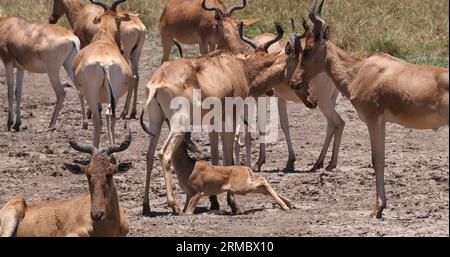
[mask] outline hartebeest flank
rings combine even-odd
[[[322,0],[317,8],[317,0],[315,0],[309,15],[314,24],[312,35],[308,36],[306,46],[303,52],[301,61],[295,75],[292,80],[292,86],[296,88],[307,87],[309,81],[321,72],[326,72],[334,82],[336,86],[345,98],[349,99],[357,111],[360,119],[366,123],[369,131],[372,151],[372,161],[376,176],[376,186],[377,192],[376,203],[371,215],[380,219],[386,206],[385,185],[384,181],[385,159],[385,145],[386,123],[390,122],[414,129],[436,129],[449,124],[449,69],[437,67],[410,64],[386,54],[377,54],[371,57],[365,58],[353,55],[341,49],[329,41],[330,34],[329,29],[321,15],[324,0]]]
[[[86,165],[76,164],[65,164],[66,169],[75,174],[86,174],[90,193],[69,199],[28,205],[23,196],[13,197],[0,211],[0,237],[59,237],[63,236],[98,237],[104,237],[127,236],[129,227],[125,213],[119,205],[119,200],[116,186],[113,178],[114,174],[127,172],[131,167],[131,163],[125,163],[113,166],[108,159],[111,154],[124,151],[130,146],[132,139],[130,130],[125,140],[120,146],[112,146],[98,150],[93,146],[81,144],[75,141],[74,137],[70,137],[70,145],[77,151],[90,154],[91,158]]]
[[[242,6],[233,6],[227,9],[221,0],[194,0],[190,1],[180,0],[170,0],[165,7],[160,18],[159,24],[163,49],[163,54],[162,63],[169,60],[170,52],[174,39],[184,44],[199,44],[201,54],[204,55],[212,51],[216,50],[216,46],[221,44],[220,33],[217,33],[216,23],[217,13],[222,17],[226,17],[230,18],[227,22],[233,22],[237,24],[241,22],[231,18],[233,13],[246,7],[246,0],[243,0]],[[249,19],[243,21],[246,27],[258,21],[254,19]],[[216,15],[214,12],[208,12],[211,10],[216,11]]]
[[[79,0],[53,0],[53,10],[48,22],[55,24],[65,14],[75,34],[80,38],[82,49],[91,42],[95,35],[101,28],[100,24],[92,22],[96,17],[101,16],[104,10],[102,7],[94,4],[86,4]],[[147,32],[146,27],[138,17],[138,15],[125,11],[118,11],[119,15],[126,16],[128,20],[124,20],[121,26],[121,41],[123,45],[123,54],[126,60],[130,62],[134,74],[139,82],[139,63]],[[130,118],[136,118],[138,82],[135,87],[129,90],[123,113],[121,115],[122,119],[128,115],[129,107],[134,91],[133,105]]]
[[[44,24],[36,24],[28,22],[25,18],[13,16],[11,17],[0,17],[0,57],[5,66],[8,90],[8,116],[7,127],[9,131],[12,128],[19,132],[21,123],[21,102],[23,79],[25,70],[33,73],[47,73],[52,87],[56,94],[57,100],[49,127],[53,129],[57,121],[58,116],[62,108],[66,93],[60,79],[59,73],[63,66],[73,84],[74,79],[72,67],[75,55],[79,52],[80,46],[80,41],[73,33],[66,29],[56,25]],[[14,88],[14,69],[16,68],[16,86],[15,90],[16,110],[16,122],[13,126],[14,119],[13,114]]]
[[[193,100],[193,89],[200,89],[202,93],[202,98],[213,97],[222,100],[228,97],[240,97],[257,96],[265,94],[273,85],[277,85],[288,77],[292,75],[292,68],[298,64],[298,48],[294,48],[288,41],[284,53],[268,54],[267,49],[282,38],[284,32],[281,27],[277,25],[278,37],[262,45],[252,45],[256,47],[255,53],[243,59],[226,50],[219,50],[211,53],[206,56],[197,58],[187,58],[165,63],[156,71],[147,86],[148,93],[147,102],[140,121],[143,122],[144,111],[148,111],[150,122],[150,128],[146,131],[152,135],[147,154],[147,172],[146,187],[144,199],[144,214],[148,214],[150,210],[148,194],[151,175],[154,159],[154,155],[164,120],[172,121],[173,116],[181,114],[170,108],[172,99],[182,97],[188,100],[192,110]],[[185,138],[185,133],[172,129],[166,143],[160,153],[166,182],[168,202],[175,214],[181,214],[179,206],[176,202],[172,188],[172,155],[178,144]],[[232,159],[233,151],[234,133],[226,133],[232,136],[225,141],[224,150],[224,159]],[[300,39],[296,38],[295,46],[299,43]],[[202,115],[207,114],[206,109]],[[245,37],[241,38],[248,41]]]
[[[102,124],[101,114],[98,109],[98,105],[102,103],[106,103],[110,106],[107,112],[107,126],[109,135],[110,143],[114,145],[114,134],[116,118],[114,109],[120,97],[126,93],[130,88],[134,88],[137,82],[128,63],[121,53],[122,46],[120,34],[120,28],[122,20],[130,19],[126,16],[121,15],[116,12],[117,6],[125,0],[117,1],[110,7],[100,4],[105,10],[101,16],[95,18],[95,22],[100,24],[100,29],[94,37],[91,44],[81,50],[75,59],[74,66],[75,84],[78,89],[86,99],[90,109],[93,114],[94,130],[93,145],[99,147]],[[94,0],[90,0],[97,4]]]

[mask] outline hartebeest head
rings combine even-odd
[[[317,8],[317,0],[314,0],[312,7],[309,12],[309,17],[313,23],[313,27],[311,33],[307,33],[305,48],[303,49],[301,59],[297,69],[291,81],[291,85],[294,90],[308,90],[308,84],[310,80],[320,73],[326,70],[327,50],[326,44],[330,37],[329,28],[321,17],[322,8],[325,0],[321,0],[319,5]]]
[[[69,171],[75,174],[85,174],[87,177],[91,198],[91,217],[94,222],[101,222],[106,216],[106,206],[108,199],[111,199],[112,194],[115,194],[115,184],[113,178],[114,174],[127,172],[131,167],[133,163],[122,163],[114,166],[110,161],[110,157],[112,154],[122,152],[128,149],[132,141],[131,129],[128,129],[128,133],[124,141],[119,146],[111,146],[99,149],[96,149],[94,146],[80,143],[76,141],[73,135],[69,137],[69,142],[72,148],[78,152],[90,154],[91,156],[90,160],[72,164],[64,164]]]

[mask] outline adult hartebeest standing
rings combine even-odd
[[[24,17],[10,16],[12,17],[0,17],[0,57],[5,66],[8,90],[8,117],[7,126],[8,130],[14,129],[19,132],[21,123],[21,100],[24,71],[28,71],[34,73],[47,73],[52,87],[56,94],[57,100],[51,120],[49,128],[54,129],[59,114],[62,108],[66,93],[60,79],[59,73],[63,66],[73,84],[74,78],[72,68],[75,55],[79,52],[80,46],[80,41],[73,33],[68,30],[57,25],[29,23]],[[14,94],[14,70],[16,67],[16,86],[15,90],[16,110],[16,120],[14,124],[13,112]],[[84,107],[83,101],[81,101],[83,109]]]
[[[128,63],[121,53],[123,49],[120,36],[121,28],[121,21],[130,19],[126,16],[116,13],[117,6],[127,0],[122,0],[116,1],[109,7],[102,3],[92,0],[90,1],[104,8],[104,13],[94,19],[100,26],[100,30],[95,34],[91,44],[82,49],[75,58],[74,66],[75,84],[78,89],[86,99],[90,109],[93,114],[94,130],[93,145],[99,147],[102,124],[101,114],[98,109],[98,105],[105,102],[109,105],[107,113],[107,124],[110,143],[114,145],[114,134],[116,118],[115,113],[115,107],[120,97],[126,93],[130,89],[134,88],[137,83],[137,78],[133,76],[132,71]]]
[[[123,210],[119,205],[119,198],[113,176],[118,173],[126,173],[131,167],[132,163],[125,163],[114,165],[110,163],[109,156],[114,153],[125,151],[130,146],[132,139],[131,130],[124,141],[120,146],[111,146],[100,149],[76,142],[72,135],[69,140],[70,144],[76,151],[91,154],[91,158],[85,165],[79,164],[65,164],[66,169],[75,174],[86,174],[89,187],[89,193],[66,200],[60,200],[28,205],[23,196],[13,197],[0,211],[0,237],[59,237],[63,236],[96,237],[104,237],[127,236],[129,229],[127,218]]]
[[[240,97],[257,96],[265,94],[273,85],[277,85],[288,77],[292,76],[292,68],[298,64],[299,47],[294,47],[288,42],[283,53],[267,53],[268,48],[281,39],[284,33],[281,27],[277,25],[278,37],[262,45],[258,45],[242,35],[242,39],[249,43],[255,48],[254,53],[246,58],[239,58],[231,52],[224,50],[219,50],[211,53],[206,56],[197,58],[187,58],[165,63],[155,72],[147,87],[148,91],[147,103],[144,110],[149,112],[150,126],[146,131],[152,135],[147,154],[147,169],[146,188],[144,198],[144,214],[149,214],[150,210],[149,201],[149,186],[154,160],[154,155],[164,120],[172,121],[173,116],[181,114],[171,108],[171,101],[178,96],[188,100],[192,107],[193,101],[193,89],[200,89],[202,93],[202,98],[211,97],[223,100],[227,97]],[[169,204],[175,214],[181,214],[179,206],[176,202],[172,188],[172,155],[185,136],[185,132],[172,129],[168,138],[160,153],[164,175],[166,180],[167,194]],[[224,139],[224,155],[225,165],[232,165],[234,133],[226,133],[228,138]],[[300,45],[300,38],[295,38],[294,46]],[[141,122],[143,122],[144,111],[141,116]],[[185,118],[182,112],[180,117]],[[201,115],[206,114],[206,110]],[[241,32],[243,28],[241,23]]]
[[[80,39],[82,49],[91,42],[95,35],[101,28],[100,24],[92,21],[97,17],[102,15],[103,11],[102,7],[95,4],[86,4],[79,0],[53,0],[53,9],[52,14],[49,19],[50,23],[55,24],[65,13],[74,32]],[[129,61],[133,72],[139,82],[139,63],[147,32],[146,27],[138,17],[138,15],[127,11],[118,11],[119,14],[127,17],[127,20],[124,20],[121,26],[121,41],[123,45],[123,54],[126,60]],[[129,90],[123,113],[121,115],[122,119],[128,115],[129,107],[134,91],[133,105],[130,118],[136,118],[138,82],[135,87]]]
[[[227,9],[221,0],[194,0],[190,1],[180,0],[170,0],[166,5],[160,18],[159,24],[163,49],[163,55],[162,62],[169,60],[170,50],[175,39],[184,44],[199,44],[201,54],[204,55],[212,51],[216,50],[216,46],[221,44],[221,40],[220,33],[217,33],[217,25],[216,20],[218,16],[230,18],[227,22],[233,22],[237,24],[241,21],[231,18],[234,12],[245,8],[247,3],[243,0],[242,6],[233,6]],[[253,19],[243,20],[245,26],[249,26],[258,20]],[[211,10],[217,12],[208,12]]]
[[[353,55],[341,49],[329,41],[330,35],[329,29],[321,15],[324,0],[317,6],[317,0],[315,0],[308,15],[314,24],[311,35],[307,36],[306,43],[298,69],[292,80],[292,87],[297,88],[303,88],[308,86],[308,82],[318,74],[325,71],[331,78],[344,97],[350,100],[357,111],[360,119],[366,123],[369,131],[371,144],[373,166],[376,174],[376,204],[372,211],[372,217],[382,218],[382,213],[386,206],[385,184],[384,180],[385,162],[385,139],[387,122],[395,123],[412,129],[436,129],[449,124],[449,69],[429,66],[410,64],[386,54],[379,54],[366,58]]]

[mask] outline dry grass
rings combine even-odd
[[[324,9],[323,17],[332,28],[332,41],[349,51],[364,55],[368,55],[378,51],[383,51],[408,60],[414,62],[448,66],[449,21],[448,16],[449,0],[328,0]],[[312,0],[250,0],[246,10],[238,14],[238,18],[261,18],[260,25],[269,31],[273,30],[273,21],[280,21],[288,27],[290,16],[299,20],[305,15]],[[0,0],[0,13],[7,14],[18,14],[28,17],[35,22],[46,22],[51,10],[52,0]],[[167,0],[129,0],[125,7],[140,13],[140,17],[150,29],[150,35],[157,35],[157,23],[161,12]],[[240,0],[222,0],[228,5],[238,2]]]

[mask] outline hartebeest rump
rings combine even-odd
[[[93,146],[81,144],[75,141],[74,137],[70,137],[70,145],[77,151],[90,154],[91,158],[86,165],[78,164],[65,164],[66,169],[75,174],[86,174],[89,187],[89,193],[66,200],[60,200],[28,205],[23,196],[13,197],[0,211],[0,237],[59,237],[63,236],[96,237],[105,237],[126,236],[129,230],[129,226],[126,215],[120,205],[116,186],[113,178],[114,174],[127,172],[131,167],[131,163],[126,163],[115,165],[110,164],[109,156],[114,153],[124,151],[130,146],[132,139],[131,130],[124,141],[120,146],[112,146],[102,149],[98,149]]]
[[[29,23],[24,17],[10,16],[12,17],[0,17],[0,57],[5,66],[8,90],[8,116],[7,127],[9,131],[13,126],[13,129],[19,132],[21,123],[21,100],[24,71],[28,71],[34,73],[47,73],[52,87],[56,94],[57,100],[49,127],[54,130],[59,114],[62,108],[66,93],[60,79],[59,73],[63,66],[73,84],[74,78],[72,68],[74,59],[80,48],[80,41],[73,33],[68,30],[57,25]],[[16,110],[16,121],[14,125],[13,109],[14,93],[14,70],[16,67],[16,86],[15,90]]]
[[[95,18],[95,22],[100,24],[100,30],[95,34],[91,44],[82,49],[76,57],[74,63],[75,84],[78,89],[86,99],[90,109],[93,113],[94,131],[93,143],[97,148],[99,145],[102,126],[102,122],[101,115],[98,109],[98,105],[105,102],[109,105],[107,113],[107,125],[110,143],[114,145],[114,134],[116,118],[115,113],[115,107],[120,97],[126,93],[130,88],[134,88],[138,82],[133,75],[131,68],[126,60],[121,53],[122,49],[121,36],[120,38],[122,20],[130,19],[126,16],[121,15],[116,12],[117,6],[125,0],[117,1],[110,7],[100,4],[104,8],[104,13],[100,16]],[[90,1],[98,3],[92,0]]]
[[[216,20],[225,17],[230,18],[226,22],[241,23],[231,17],[233,13],[246,7],[246,0],[243,0],[242,6],[233,6],[227,9],[221,0],[194,0],[190,1],[180,0],[169,0],[164,9],[160,19],[159,24],[163,49],[163,55],[162,62],[169,60],[170,52],[174,39],[184,44],[199,44],[201,54],[204,55],[212,51],[216,50],[216,46],[222,44],[220,35],[217,31],[217,24]],[[253,19],[243,20],[245,26],[249,26],[258,20]]]
[[[314,23],[312,34],[307,37],[300,64],[292,81],[293,88],[304,88],[308,86],[308,82],[318,74],[324,71],[328,74],[344,97],[350,100],[357,111],[360,119],[366,123],[369,131],[372,151],[372,161],[376,175],[376,184],[377,192],[376,203],[371,215],[380,219],[386,206],[385,185],[384,181],[385,161],[385,145],[386,123],[390,122],[414,129],[436,129],[449,124],[449,69],[437,67],[411,64],[386,54],[379,54],[366,58],[360,57],[346,52],[329,41],[330,34],[329,29],[321,15],[324,0],[322,0],[317,8],[317,0],[315,0],[309,14],[310,18]]]
[[[82,48],[86,47],[91,42],[95,35],[101,28],[100,24],[93,21],[96,17],[101,16],[104,11],[102,7],[95,4],[86,4],[79,0],[53,0],[53,10],[48,22],[55,24],[63,15],[67,16],[68,20],[76,35],[80,38]],[[138,15],[127,11],[118,11],[119,15],[127,17],[123,22],[121,26],[121,41],[123,45],[123,54],[126,60],[129,61],[134,74],[139,82],[139,63],[147,32],[146,27],[138,17]],[[128,93],[123,113],[121,115],[122,119],[128,115],[129,107],[134,89],[133,105],[130,118],[136,118],[138,83],[136,87],[131,89]]]
[[[183,96],[193,106],[193,89],[200,89],[202,93],[202,98],[213,97],[222,100],[228,97],[243,97],[263,95],[271,88],[292,75],[293,69],[298,64],[298,48],[293,47],[288,41],[284,53],[268,54],[267,49],[282,38],[284,32],[281,27],[277,25],[278,37],[262,45],[253,44],[256,48],[253,54],[242,59],[227,50],[219,50],[211,53],[206,56],[197,58],[186,58],[164,63],[154,74],[147,86],[148,92],[147,102],[144,110],[149,112],[150,126],[147,132],[152,135],[147,154],[147,172],[146,189],[144,197],[144,213],[148,214],[150,210],[148,193],[155,152],[163,122],[167,120],[171,121],[175,114],[181,114],[170,108],[172,99]],[[172,188],[172,155],[178,144],[184,139],[185,133],[173,129],[160,153],[166,182],[168,202],[175,214],[182,213],[176,202]],[[234,133],[225,133],[229,140],[224,140],[224,159],[228,159],[228,165],[232,165]],[[144,112],[140,116],[143,123]],[[208,111],[204,110],[202,118]],[[296,38],[296,44],[301,40]]]

